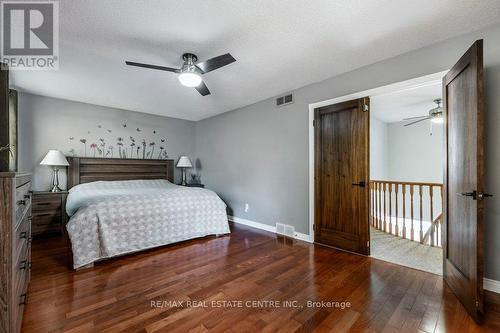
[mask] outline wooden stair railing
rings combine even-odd
[[[429,245],[432,246],[441,246],[439,236],[439,229],[442,224],[442,214],[439,214],[439,215],[432,223],[430,227],[426,232],[423,238],[420,242],[422,244],[427,244],[429,241],[430,237],[430,241]]]
[[[373,227],[396,236],[422,242],[424,235],[430,232],[432,237],[431,244],[441,244],[436,241],[437,234],[433,230],[439,228],[439,223],[433,224],[440,219],[441,213],[443,190],[443,185],[439,183],[423,182],[407,182],[376,180],[371,180],[369,184],[370,190],[370,222]],[[428,230],[424,230],[424,226],[428,225],[430,221],[431,226]],[[436,212],[438,212],[438,218],[434,218]],[[418,234],[414,233],[417,228]]]

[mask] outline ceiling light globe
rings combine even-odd
[[[189,87],[195,87],[199,86],[202,80],[200,76],[201,75],[199,75],[195,73],[181,73],[178,77],[179,80],[182,85]]]
[[[443,117],[433,117],[435,118],[431,118],[431,121],[434,123],[438,124],[442,124],[444,121]]]

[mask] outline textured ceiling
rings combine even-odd
[[[18,71],[12,73],[12,84],[22,91],[54,97],[192,120],[198,120],[250,104],[341,73],[458,35],[469,32],[500,21],[500,1],[496,0],[372,0],[368,1],[356,0],[241,0],[193,0],[189,1],[169,0],[116,0],[94,1],[73,0],[60,2],[60,71]],[[176,67],[180,64],[181,54],[188,51],[195,53],[203,60],[228,52],[236,58],[237,62],[205,75],[204,80],[213,94],[204,98],[193,89],[181,86],[174,74],[125,66],[124,59]]]
[[[381,120],[388,123],[399,122],[406,118],[427,115],[429,110],[437,106],[433,101],[433,100],[442,96],[442,86],[439,82],[438,84],[425,85],[416,87],[412,89],[407,89],[391,93],[370,97],[370,103],[372,115]]]

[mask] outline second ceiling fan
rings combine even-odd
[[[419,122],[430,119],[432,123],[443,123],[443,109],[441,106],[442,98],[432,100],[437,104],[437,107],[433,108],[432,109],[428,111],[428,114],[421,116],[406,118],[403,119],[403,121],[413,121],[409,123],[404,125],[406,128],[406,126],[410,126]]]
[[[199,63],[197,63],[198,59],[197,56],[191,53],[186,53],[182,55],[183,63],[181,68],[175,68],[129,61],[124,62],[128,65],[171,72],[179,74],[178,79],[184,86],[193,87],[203,96],[210,95],[210,91],[202,79],[201,75],[217,69],[236,61],[237,60],[228,53],[220,56],[218,56]]]

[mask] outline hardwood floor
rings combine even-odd
[[[237,225],[230,236],[205,238],[97,263],[93,269],[75,272],[67,268],[67,250],[60,239],[34,240],[33,245],[33,272],[23,325],[23,332],[279,332],[340,332],[345,331],[390,332],[500,332],[500,312],[489,311],[484,326],[476,326],[439,276],[372,259],[298,241],[278,238],[270,233]],[[307,307],[307,301],[327,301],[350,302],[351,307]],[[185,302],[180,306],[163,306],[168,301]],[[257,308],[247,301],[269,301]],[[222,301],[242,301],[241,307],[233,302],[222,308]],[[186,300],[199,307],[186,306]]]

